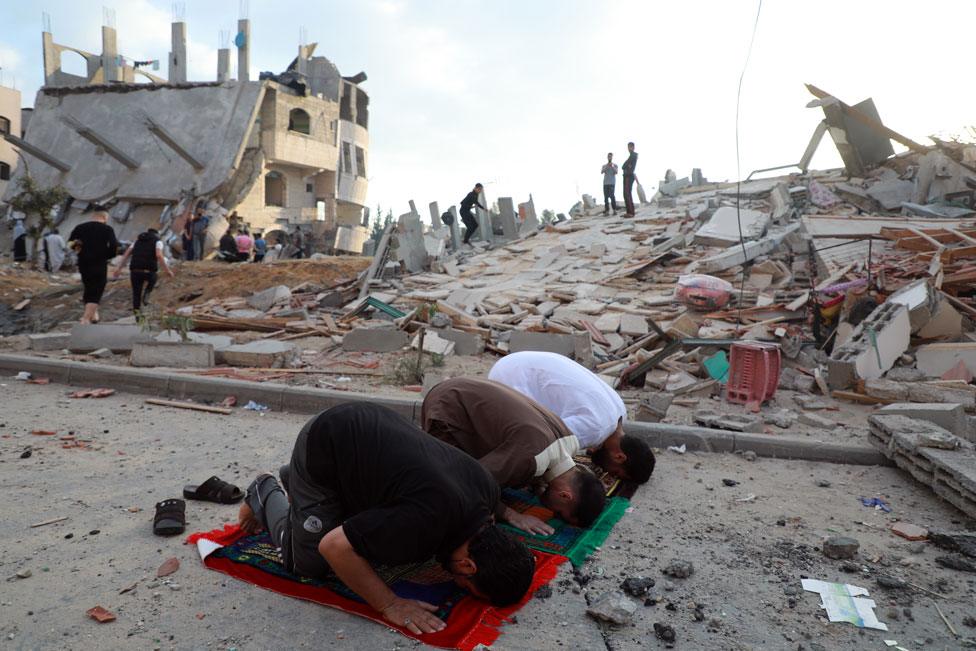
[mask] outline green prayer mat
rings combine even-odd
[[[525,491],[505,489],[502,498],[505,504],[516,511],[536,516],[545,521],[556,530],[549,536],[534,535],[502,523],[503,527],[531,548],[567,557],[575,567],[579,567],[606,539],[615,525],[623,516],[630,505],[630,501],[622,497],[612,497],[607,500],[606,506],[596,521],[588,528],[575,527],[553,516],[552,512],[542,506],[536,497]]]

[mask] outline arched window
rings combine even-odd
[[[0,134],[10,134],[10,130],[11,126],[10,120],[6,117],[0,116]]]
[[[289,118],[288,130],[310,135],[310,117],[308,113],[302,109],[298,108],[290,110]]]
[[[88,77],[88,60],[82,55],[77,52],[70,50],[62,50],[60,60],[60,70],[64,73],[81,77],[87,79]]]
[[[11,168],[8,163],[0,162],[0,181],[6,181],[10,179]]]
[[[283,175],[276,171],[271,171],[266,174],[265,179],[265,205],[270,206],[283,207],[285,195],[285,180]]]

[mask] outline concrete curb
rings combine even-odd
[[[229,395],[235,395],[240,403],[252,400],[267,405],[274,410],[313,414],[335,405],[354,400],[368,401],[386,406],[415,422],[419,421],[422,400],[237,380],[150,369],[134,368],[12,354],[0,354],[0,370],[8,374],[26,371],[62,384],[91,387],[104,387],[167,398],[220,400]],[[688,450],[730,453],[752,451],[762,457],[803,460],[860,465],[891,465],[890,461],[874,448],[867,446],[846,446],[830,443],[661,423],[628,422],[625,427],[626,433],[641,437],[654,447],[663,448],[685,444]]]

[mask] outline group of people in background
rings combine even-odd
[[[635,209],[632,194],[634,185],[637,181],[635,170],[638,156],[635,150],[635,143],[630,141],[627,145],[629,156],[622,166],[623,176],[623,192],[625,207],[625,217],[635,217]],[[603,175],[604,215],[612,214],[617,214],[617,206],[615,195],[616,176],[618,172],[618,167],[613,161],[613,152],[607,154],[607,161],[601,168],[601,174]]]
[[[263,234],[258,232],[252,237],[248,228],[243,226],[238,228],[230,227],[219,240],[217,259],[226,262],[248,262],[261,263],[265,258],[268,246]]]

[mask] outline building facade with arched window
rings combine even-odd
[[[56,43],[49,32],[42,34],[45,85],[39,90],[26,133],[19,134],[20,106],[11,114],[11,132],[23,136],[21,152],[38,182],[45,186],[64,185],[74,202],[58,224],[69,229],[80,216],[77,207],[94,200],[114,205],[113,225],[123,238],[151,225],[160,227],[163,238],[177,247],[186,207],[204,201],[212,213],[208,245],[213,249],[229,223],[225,217],[236,211],[239,221],[253,230],[291,232],[300,224],[322,252],[333,247],[338,226],[362,230],[366,201],[366,166],[368,161],[367,96],[360,87],[367,75],[343,77],[331,60],[314,54],[315,44],[300,46],[298,57],[281,73],[262,73],[257,80],[249,78],[249,36],[234,41],[238,49],[238,79],[230,78],[229,49],[218,52],[217,81],[190,82],[186,78],[185,22],[173,23],[173,43],[169,58],[169,81],[152,75],[141,62],[130,62],[116,53],[114,28],[102,27],[103,52],[99,55]],[[83,62],[71,69],[64,69],[71,56]],[[241,34],[250,34],[248,21],[241,20]],[[12,183],[21,174],[14,169]]]

